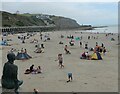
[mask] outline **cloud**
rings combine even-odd
[[[111,3],[70,3],[66,2],[62,3],[62,2],[57,3],[56,1],[56,3],[50,2],[38,2],[40,3],[32,2],[33,3],[29,2],[23,2],[19,3],[15,2],[11,3],[6,2],[4,3],[3,4],[3,10],[8,11],[14,13],[18,10],[21,12],[19,13],[39,13],[55,15],[62,16],[74,19],[81,24],[100,24],[109,23],[113,24],[118,22],[117,21],[118,17],[117,18],[118,13],[117,8],[117,4]]]
[[[2,2],[119,2],[119,0],[2,0]]]

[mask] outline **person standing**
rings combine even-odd
[[[80,47],[82,47],[82,42],[80,40]]]
[[[64,67],[63,63],[63,59],[62,54],[58,54],[58,59],[60,68],[63,68]]]
[[[104,47],[103,47],[103,52],[104,56],[106,52],[106,48]]]

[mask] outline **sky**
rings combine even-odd
[[[71,2],[67,2],[69,0],[65,0],[63,1],[67,1],[66,2],[62,2],[63,0],[60,0],[61,2],[58,2],[54,0],[51,0],[55,2],[48,2],[45,0],[43,0],[47,2],[29,2],[26,1],[25,3],[25,0],[20,0],[24,2],[16,2],[19,0],[11,0],[11,2],[6,0],[3,2],[2,3],[2,9],[3,11],[7,11],[13,13],[15,13],[17,10],[21,13],[28,13],[37,14],[35,13],[49,14],[58,16],[62,16],[74,19],[75,20],[80,24],[90,24],[95,26],[96,25],[113,25],[118,23],[118,2]]]

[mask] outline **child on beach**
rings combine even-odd
[[[58,60],[59,61],[59,65],[57,65],[61,67],[59,68],[63,68],[64,67],[63,63],[63,59],[62,54],[58,54],[58,59],[56,61]]]
[[[73,80],[72,73],[68,73],[68,79],[67,83]]]

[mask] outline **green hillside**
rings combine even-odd
[[[2,12],[2,26],[5,27],[19,26],[45,26],[46,25],[43,21],[43,20],[35,18],[36,17],[28,16],[24,16],[17,14],[13,14],[6,12]]]
[[[68,29],[75,28],[79,28],[80,26],[75,20],[68,18],[57,16],[52,15],[40,14],[31,14],[27,13],[23,14],[14,14],[2,11],[1,14],[2,12],[2,25],[3,27],[7,27],[22,26],[56,26],[56,29]]]

